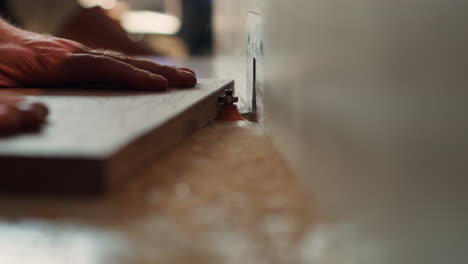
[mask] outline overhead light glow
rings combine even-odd
[[[115,7],[117,1],[115,0],[78,0],[79,4],[85,8],[93,8],[91,7],[99,6],[104,9],[111,9],[114,7]]]
[[[98,0],[98,5],[104,9],[110,9],[114,8],[116,4],[116,0]]]
[[[130,33],[145,34],[158,34],[171,35],[175,34],[180,30],[181,24],[180,20],[175,16],[149,11],[128,11],[123,14],[122,20],[122,25],[126,31]]]
[[[94,7],[98,5],[98,0],[78,0],[79,4],[83,7],[85,8],[89,8]]]

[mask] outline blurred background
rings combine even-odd
[[[48,33],[76,40],[96,48],[114,49],[130,54],[182,58],[213,54],[213,27],[216,33],[216,54],[211,76],[234,79],[241,106],[249,111],[258,108],[260,122],[290,166],[309,190],[320,216],[320,223],[310,228],[302,242],[307,262],[288,261],[250,262],[234,261],[229,263],[317,263],[321,264],[466,263],[468,208],[467,176],[468,131],[467,112],[468,56],[467,17],[468,1],[450,0],[364,0],[360,1],[322,0],[124,0],[0,0],[0,11],[13,22],[29,30]],[[256,178],[246,189],[269,182]],[[284,255],[282,250],[264,250]],[[290,240],[276,239],[286,245]],[[274,226],[285,227],[282,221]]]
[[[41,1],[31,0],[0,0],[0,14],[8,19],[13,23],[25,29],[36,32],[50,34],[74,40],[94,48],[111,49],[133,55],[157,55],[178,58],[185,58],[190,55],[209,55],[212,51],[212,0],[45,0]]]

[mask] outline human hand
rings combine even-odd
[[[94,83],[99,83],[115,85],[137,90],[160,90],[169,87],[194,87],[197,81],[195,73],[191,69],[172,67],[158,64],[148,60],[132,58],[116,52],[91,49],[79,43],[69,40],[22,31],[19,32],[12,41],[0,42],[0,87],[39,86],[47,86],[70,85]]]
[[[77,43],[67,40],[47,37],[32,40],[25,46],[12,43],[0,45],[0,87],[39,86],[52,86],[74,84],[101,83],[124,86],[130,89],[147,90],[158,90],[167,88],[168,86],[191,87],[195,85],[197,81],[194,72],[189,69],[164,66],[145,60],[131,58],[115,52],[89,49]],[[0,89],[0,135],[11,134],[25,129],[29,130],[38,128],[45,122],[48,111],[46,106],[40,103],[28,102],[23,98],[10,94],[5,94]]]
[[[169,87],[194,87],[197,81],[195,73],[191,69],[173,67],[162,65],[146,60],[132,58],[116,52],[91,49],[74,41],[37,34],[20,30],[5,23],[0,19],[0,87],[56,86],[95,83],[109,84],[139,90],[160,90]],[[32,129],[40,127],[45,121],[48,113],[47,107],[40,103],[31,103],[22,98],[10,94],[0,93],[0,134],[13,133],[23,129]]]

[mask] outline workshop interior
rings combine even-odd
[[[0,0],[0,16],[12,24],[27,30],[72,40],[99,50],[112,50],[164,64],[190,68],[197,73],[198,83],[195,87],[155,92],[96,87],[30,87],[0,88],[0,92],[16,93],[45,103],[51,109],[47,123],[38,131],[0,137],[0,263],[67,263],[74,264],[187,263],[408,264],[468,263],[468,180],[468,88],[468,2],[455,0],[364,0],[358,1],[314,0]]]

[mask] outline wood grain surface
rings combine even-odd
[[[47,124],[42,131],[5,138],[0,138],[0,166],[3,172],[0,178],[0,192],[86,193],[91,194],[103,193],[127,180],[129,174],[141,169],[156,157],[215,118],[217,111],[217,98],[227,88],[232,88],[233,82],[229,81],[204,79],[194,89],[172,89],[162,92],[144,92],[103,89],[99,90],[79,89],[42,89],[12,90],[28,95],[32,99],[42,101],[50,107],[51,113]]]
[[[264,263],[281,264],[299,264],[314,263],[322,244],[334,243],[333,233],[327,233],[328,226],[322,226],[316,214],[317,210],[307,198],[302,185],[278,153],[258,123],[242,122],[215,122],[191,135],[141,172],[133,174],[131,180],[116,191],[102,197],[48,197],[0,196],[0,264],[166,264],[260,264]]]

